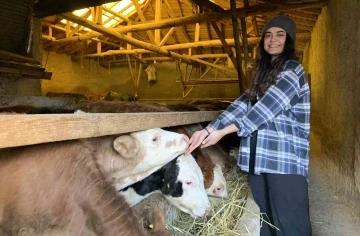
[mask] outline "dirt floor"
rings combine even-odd
[[[353,236],[360,235],[360,215],[344,203],[340,194],[332,190],[331,185],[327,180],[321,164],[318,160],[318,156],[322,155],[316,143],[316,137],[312,136],[311,151],[310,163],[309,184],[310,213],[312,222],[313,236]]]

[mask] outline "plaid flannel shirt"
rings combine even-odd
[[[275,84],[270,87],[254,106],[251,106],[246,94],[242,95],[237,99],[215,120],[208,125],[214,129],[219,130],[234,123],[239,129],[238,134],[241,138],[238,160],[238,166],[245,171],[249,171],[250,145],[250,138],[253,131],[258,130],[254,174],[266,173],[289,174],[296,174],[308,177],[309,153],[310,123],[310,95],[309,86],[306,80],[303,67],[296,60],[289,60],[285,64],[281,73],[277,76]]]

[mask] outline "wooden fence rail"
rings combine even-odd
[[[196,112],[177,112],[133,113],[97,113],[75,114],[61,114],[21,115],[0,115],[0,148],[4,148],[11,147],[28,145],[58,141],[94,137],[101,136],[124,133],[160,127],[166,127],[196,123],[214,120],[221,112],[217,111],[200,111]]]

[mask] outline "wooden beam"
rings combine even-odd
[[[109,37],[112,37],[141,48],[144,48],[150,51],[179,60],[180,60],[189,64],[197,64],[193,62],[195,62],[210,66],[216,69],[220,72],[226,75],[231,76],[233,75],[233,71],[221,66],[215,65],[202,60],[185,55],[181,55],[167,50],[162,47],[162,48],[137,40],[124,35],[119,34],[114,32],[109,29],[77,16],[71,13],[65,13],[60,16],[66,19],[84,26],[99,32]]]
[[[56,25],[53,23],[48,22],[43,20],[42,23],[42,25],[57,29],[62,31],[66,32],[66,28]]]
[[[211,24],[215,31],[222,44],[223,48],[228,55],[235,67],[236,67],[236,59],[234,55],[233,56],[233,52],[223,35],[216,22],[211,22]]]
[[[159,23],[161,20],[161,13],[162,1],[160,0],[155,0],[155,22]],[[155,44],[159,46],[160,44],[161,38],[160,31],[161,33],[160,29],[155,29]]]
[[[226,10],[222,12],[211,12],[203,13],[196,15],[189,16],[166,20],[162,21],[159,23],[153,22],[136,25],[120,27],[112,29],[114,31],[120,33],[126,33],[130,31],[134,32],[139,31],[151,30],[156,29],[168,28],[176,26],[182,26],[188,24],[205,22],[210,21],[216,21],[228,19],[232,16],[231,15],[230,10]],[[274,12],[285,11],[291,9],[300,9],[314,7],[322,7],[328,4],[326,0],[322,0],[317,2],[305,3],[282,4],[276,3],[268,3],[258,4],[251,6],[247,9],[247,12],[242,8],[237,9],[237,15],[239,18],[247,16],[255,16],[260,14],[264,14]],[[102,33],[90,32],[80,36],[72,37],[68,39],[63,39],[54,41],[60,43],[64,43],[92,38],[93,37],[98,37]]]
[[[123,15],[103,6],[103,7],[102,9],[107,12],[117,17],[118,17],[124,21],[129,22],[127,23],[132,22],[127,18],[123,16]]]
[[[122,45],[118,44],[117,44],[109,42],[108,41],[95,38],[92,38],[91,40],[96,42],[100,42],[106,44],[111,45],[118,48]]]
[[[70,23],[71,22],[67,21],[66,26],[66,38],[69,38],[71,32],[70,27]]]
[[[132,0],[132,2],[135,8],[137,13],[138,13],[138,15],[143,23],[147,23],[146,22],[145,16],[144,16],[141,8],[138,2],[138,0]],[[151,31],[146,31],[147,34],[149,38],[151,43],[155,45],[156,45],[156,43],[153,35]]]
[[[167,0],[164,0],[163,5],[164,9],[166,10],[168,14],[171,18],[172,19],[176,19],[176,16],[172,10]],[[185,26],[181,26],[175,29],[180,33],[181,34],[182,34],[185,39],[187,43],[191,42],[191,41],[186,31],[186,30]],[[199,54],[197,50],[194,51],[196,52],[194,53]],[[162,23],[161,21],[160,23]]]
[[[0,148],[20,146],[66,140],[94,137],[117,134],[149,129],[154,128],[189,124],[215,120],[221,113],[217,111],[202,111],[198,112],[180,112],[148,113],[133,113],[111,114],[102,113],[70,114],[34,115],[0,115]]]
[[[57,39],[54,37],[49,36],[51,35],[42,35],[42,39],[44,39],[50,41],[54,41]]]
[[[247,33],[246,28],[246,21],[245,17],[240,19],[242,36],[242,47],[243,51],[242,51],[244,56],[243,58],[242,69],[241,67],[244,76],[245,88],[246,90],[250,85],[250,78],[247,78],[246,71],[245,69],[247,64],[249,60],[249,56],[248,41]]]
[[[222,43],[221,40],[209,40],[207,41],[203,41],[173,45],[166,45],[162,47],[160,49],[173,50],[186,49],[192,47],[222,47]],[[144,49],[135,49],[131,50],[110,50],[106,52],[99,54],[87,54],[83,55],[83,58],[93,58],[106,56],[130,54],[139,54],[139,53],[143,54],[152,52],[152,51]],[[298,33],[296,36],[298,40],[305,39],[307,40],[310,39],[311,34],[307,32],[308,33]],[[259,43],[260,41],[260,37],[250,37],[252,38],[248,38],[248,44],[251,45],[255,45]],[[226,43],[229,45],[233,46],[235,42],[236,41],[232,38],[233,39],[226,39]],[[75,60],[82,58],[79,56],[73,56],[72,59]],[[198,58],[197,55],[194,55],[193,58]],[[216,57],[218,56],[213,56]]]
[[[94,23],[87,20],[79,17],[71,13],[65,13],[61,15],[61,16],[66,19],[72,21],[89,28],[102,34],[122,41],[141,48],[144,48],[150,51],[166,56],[171,57],[175,59],[182,60],[187,63],[193,63],[192,61],[187,58],[185,58],[181,55],[153,45],[148,43],[143,42],[115,32],[111,30],[100,25],[94,24]]]
[[[146,0],[145,4],[142,4],[141,7],[143,10],[144,13],[150,5],[151,7],[150,2],[151,4],[152,0]],[[138,22],[140,18],[139,15],[135,18],[134,22]],[[114,27],[116,27],[115,25]]]
[[[242,65],[240,44],[239,38],[239,33],[237,17],[236,6],[236,0],[230,0],[231,11],[232,15],[231,16],[233,28],[233,33],[235,41],[236,60],[235,67],[237,70],[238,79],[239,89],[240,93],[243,93],[245,90],[245,83],[244,79],[242,75]]]
[[[260,37],[260,35],[256,19],[256,16],[252,16],[251,19],[254,32],[256,37]]]
[[[237,78],[232,78],[234,79],[227,79],[209,80],[201,80],[193,81],[195,80],[184,82],[184,86],[199,86],[215,84],[238,84],[239,82]]]
[[[317,15],[307,13],[296,10],[288,10],[285,12],[291,16],[293,16],[316,22],[318,17]]]
[[[0,51],[0,59],[11,61],[27,63],[37,65],[39,65],[42,64],[38,61],[32,58],[31,58],[16,54],[1,50]]]
[[[160,43],[159,46],[161,47],[166,43],[169,38],[173,33],[175,29],[175,27],[172,27],[163,38]]]
[[[228,55],[226,54],[201,54],[197,55],[193,55],[192,58],[227,58]],[[166,60],[173,60],[172,58],[164,57],[147,57],[142,59],[145,61],[150,61],[159,60],[157,61]],[[111,60],[110,62],[112,62]]]
[[[220,12],[224,10],[222,7],[214,3],[209,1],[210,0],[192,0],[196,5],[205,7],[206,8],[214,12]]]
[[[205,65],[212,67],[216,69],[220,72],[227,76],[232,77],[236,76],[236,72],[225,67],[217,65],[214,64],[200,59],[195,58],[191,56],[186,56],[188,55],[184,54],[183,57],[188,58],[188,59],[199,63]]]
[[[19,77],[37,79],[51,79],[52,73],[50,72],[42,71],[44,72],[29,70],[25,69],[15,68],[1,67],[0,65],[0,74],[5,75],[10,75],[15,77]]]
[[[129,50],[133,49],[132,48],[132,45],[131,44],[127,44],[127,45],[126,49]],[[132,38],[132,32],[127,32],[127,36],[131,38]],[[129,25],[133,24],[129,22],[130,23],[126,23]]]
[[[200,24],[198,23],[196,23],[195,28],[195,35],[194,42],[199,42],[200,34]],[[192,56],[192,48],[189,48],[189,55]],[[196,49],[195,47],[194,49]]]

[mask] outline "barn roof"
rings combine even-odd
[[[66,13],[45,17],[43,21],[43,33],[44,47],[71,55],[75,58],[95,58],[100,57],[102,61],[120,61],[125,59],[127,55],[131,55],[144,62],[148,60],[167,60],[172,59],[190,63],[213,63],[218,57],[220,61],[225,61],[233,56],[235,51],[234,29],[239,29],[239,40],[241,44],[242,55],[250,55],[259,41],[259,37],[266,21],[276,15],[287,15],[297,23],[297,34],[296,51],[300,56],[310,38],[311,32],[321,12],[322,7],[326,5],[325,0],[234,0],[236,7],[237,21],[232,20],[231,0],[123,0],[115,2],[106,3],[100,6],[78,9],[70,13]],[[233,27],[237,22],[238,26]]]

